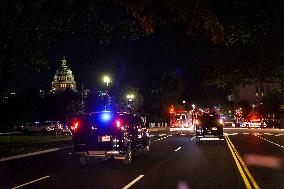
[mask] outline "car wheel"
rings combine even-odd
[[[149,144],[147,145],[144,147],[143,147],[142,151],[144,155],[148,154],[150,150],[150,145]]]
[[[80,156],[79,159],[79,161],[81,165],[85,165],[89,164],[90,160],[90,157],[84,156]]]
[[[126,153],[124,161],[123,159],[123,164],[127,165],[131,163],[132,161],[132,151],[129,147]]]

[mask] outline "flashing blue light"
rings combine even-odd
[[[102,122],[103,120],[105,122],[110,120],[111,119],[111,115],[110,112],[103,112],[101,115]]]

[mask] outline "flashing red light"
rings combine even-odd
[[[121,127],[121,123],[118,119],[116,122],[116,127],[119,128]]]

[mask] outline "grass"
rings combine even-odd
[[[0,158],[5,157],[27,153],[54,148],[68,146],[72,145],[72,137],[70,136],[65,136],[61,135],[57,136],[45,135],[31,135],[15,136],[12,135],[8,136],[0,136]]]

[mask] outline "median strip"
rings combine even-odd
[[[139,176],[133,180],[128,184],[121,189],[128,189],[129,188],[137,182],[142,178],[145,176],[143,175],[141,175]]]
[[[1,157],[0,162],[8,161],[11,160],[18,159],[26,157],[33,156],[41,154],[53,152],[65,149],[71,148],[74,146],[65,146],[67,147],[58,148],[54,148],[46,150],[39,151],[35,152],[22,154],[8,157],[2,158]]]
[[[25,186],[39,181],[45,179],[49,178],[51,176],[45,176],[43,177],[42,177],[38,179],[25,183],[15,187],[11,188],[12,189],[17,189]]]
[[[239,154],[237,150],[227,135],[225,135],[225,138],[228,146],[230,150],[234,160],[240,173],[243,180],[247,189],[251,189],[253,188],[251,184],[250,183],[251,182],[253,185],[255,189],[259,189],[259,187],[255,180],[249,171],[247,167],[242,159]],[[250,180],[250,182],[249,183],[249,178]]]

